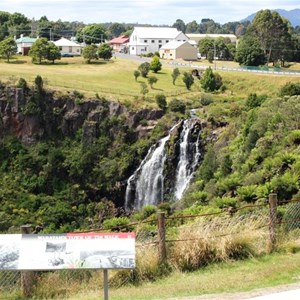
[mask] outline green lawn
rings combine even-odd
[[[143,106],[151,106],[155,105],[154,96],[159,93],[163,93],[167,96],[168,100],[177,97],[181,99],[199,98],[199,93],[201,90],[199,81],[195,78],[195,82],[190,92],[186,89],[181,76],[176,80],[176,85],[172,85],[172,79],[171,75],[173,67],[169,62],[163,61],[163,68],[159,73],[155,74],[150,71],[149,75],[159,78],[153,89],[148,86],[149,92],[143,100],[140,85],[141,81],[147,83],[147,79],[140,77],[135,81],[133,74],[134,70],[138,69],[139,62],[117,58],[107,62],[100,60],[90,64],[86,64],[81,57],[77,58],[63,58],[54,64],[40,65],[32,64],[30,58],[19,56],[10,63],[0,59],[0,80],[15,83],[21,76],[31,85],[37,75],[41,75],[45,82],[45,85],[52,89],[61,90],[76,90],[82,92],[86,96],[90,96],[94,97],[96,93],[103,96],[119,101],[123,103],[128,101],[138,107]],[[225,98],[227,97],[235,100],[244,99],[249,94],[253,92],[255,86],[255,92],[259,94],[277,95],[279,87],[289,81],[299,81],[299,76],[281,76],[262,74],[219,71],[227,90],[219,96]],[[217,65],[232,66],[238,66],[233,62],[219,62],[218,60]],[[208,65],[213,66],[206,61],[194,62],[199,67]],[[191,70],[191,66],[180,67],[181,74],[187,70]],[[297,65],[293,65],[293,69],[297,69]]]

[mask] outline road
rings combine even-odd
[[[232,68],[223,66],[219,66],[222,64],[222,61],[218,61],[213,67],[214,70],[221,71],[231,71],[238,72],[263,74],[284,75],[289,75],[300,76],[300,70],[299,72],[295,71],[283,71],[269,70],[269,71],[261,69],[262,70],[256,70],[244,68]],[[206,65],[200,65],[193,62],[181,61],[177,61],[161,60],[161,64],[167,65],[171,67],[188,67],[198,69],[202,69],[204,70],[210,66]],[[116,57],[141,62],[141,63],[146,61],[150,62],[153,58],[142,57],[134,55],[127,54],[115,52],[114,55]]]

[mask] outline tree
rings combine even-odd
[[[150,70],[151,70],[155,73],[156,73],[161,70],[162,65],[158,56],[155,55],[150,63]]]
[[[142,74],[137,70],[135,70],[134,73],[135,81],[137,81],[137,78]]]
[[[178,19],[176,21],[172,26],[173,27],[177,29],[177,30],[182,32],[185,33],[186,27],[185,23],[182,21],[184,20]]]
[[[204,57],[208,58],[208,55],[209,51],[212,51],[214,47],[214,41],[213,39],[209,37],[205,37],[199,41],[199,51],[201,54],[201,56],[206,56]]]
[[[153,76],[150,76],[147,81],[148,81],[149,84],[152,90],[153,87],[153,83],[154,84],[158,81],[157,77]]]
[[[214,73],[210,67],[205,70],[202,80],[201,78],[201,85],[205,92],[212,92],[219,89],[222,85],[222,79],[220,75],[216,73]]]
[[[113,51],[109,44],[105,43],[104,43],[100,45],[98,49],[98,57],[104,59],[104,60],[108,60],[112,57],[112,53]]]
[[[124,25],[119,23],[115,23],[117,22],[113,23],[109,26],[108,31],[109,34],[111,38],[120,36],[122,33],[126,32],[126,29]]]
[[[140,64],[138,68],[138,69],[140,72],[142,77],[146,78],[149,72],[150,68],[150,64],[147,62],[143,62],[145,63]]]
[[[89,63],[94,59],[98,59],[97,50],[97,46],[93,44],[94,45],[88,45],[84,47],[83,52],[82,54],[87,63]]]
[[[77,35],[77,39],[79,42],[83,42],[89,45],[103,42],[107,37],[105,31],[105,29],[99,24],[92,24],[86,26],[81,30],[79,31]]]
[[[259,42],[256,38],[249,35],[246,35],[241,38],[239,43],[238,44],[236,52],[235,59],[240,65],[251,66],[256,66],[263,65],[266,61],[266,57],[263,50],[262,50]]]
[[[49,42],[47,50],[47,60],[52,61],[53,65],[56,59],[60,60],[61,58],[61,54],[59,49],[54,43],[50,42]]]
[[[190,90],[190,89],[194,82],[194,79],[192,74],[187,72],[184,72],[183,75],[183,81],[185,84],[187,89]]]
[[[45,38],[38,38],[32,46],[29,52],[29,56],[31,56],[34,63],[38,63],[41,64],[42,60],[47,58],[48,54],[48,40]]]
[[[180,74],[180,72],[178,68],[174,68],[172,74],[171,74],[173,81],[173,85],[175,85],[176,80]]]
[[[7,60],[7,62],[9,62],[11,57],[17,52],[17,47],[16,43],[14,39],[10,37],[7,38],[0,42],[0,55],[6,58]]]
[[[193,21],[186,24],[186,33],[199,33],[199,27],[198,23],[194,20]]]
[[[280,58],[280,56],[285,47],[287,42],[291,40],[290,25],[288,21],[280,16],[278,12],[269,10],[262,10],[257,13],[249,29],[249,33],[252,37],[256,37],[260,44],[263,51],[267,58],[267,63],[272,60],[273,64]]]

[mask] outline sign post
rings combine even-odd
[[[106,269],[104,269],[103,273],[104,271],[104,300],[108,300],[108,270]]]

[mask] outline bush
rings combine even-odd
[[[282,86],[280,90],[279,95],[283,97],[284,96],[289,96],[300,95],[300,83],[295,83],[289,82]]]
[[[213,101],[213,100],[211,95],[203,93],[201,93],[200,100],[201,105],[206,106],[214,102]]]
[[[170,101],[169,106],[169,110],[173,112],[179,112],[183,114],[185,113],[186,105],[181,101],[177,99],[174,99]]]
[[[126,217],[113,217],[115,218],[108,219],[103,222],[103,225],[104,229],[114,231],[123,231],[121,232],[132,231],[133,229],[133,227],[129,225],[130,223],[128,218]]]

